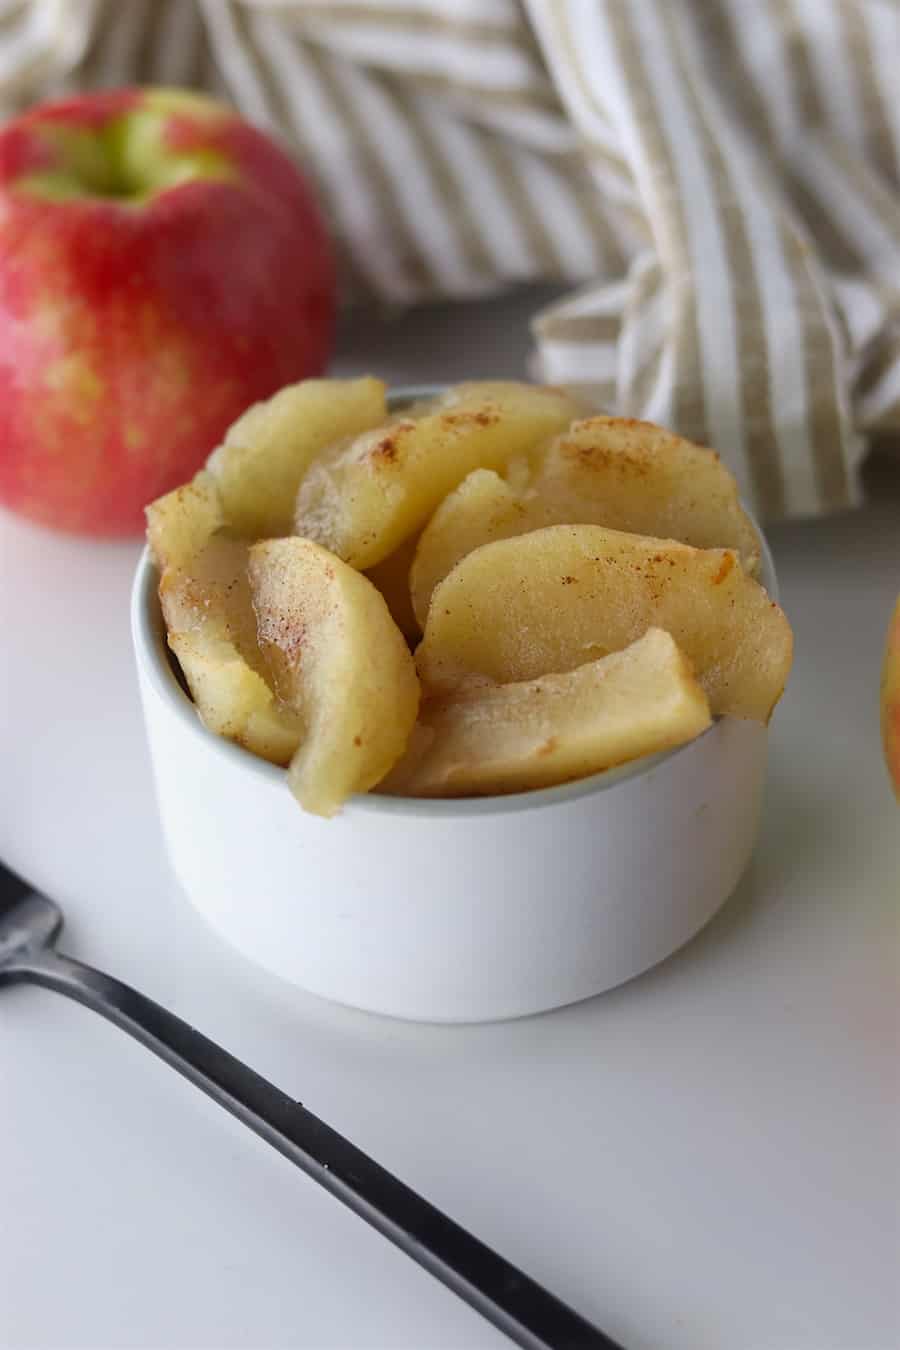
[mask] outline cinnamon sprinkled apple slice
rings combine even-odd
[[[516,792],[562,783],[688,742],[707,728],[711,720],[707,699],[670,634],[653,628],[627,648],[563,674],[544,675],[533,681],[468,688],[446,698],[426,701],[406,755],[380,786],[380,791],[412,796],[454,796]]]
[[[249,577],[261,649],[268,661],[281,699],[303,721],[304,735],[288,771],[289,785],[305,810],[331,817],[349,795],[372,788],[402,755],[416,718],[419,701],[419,685],[412,657],[380,593],[368,579],[315,543],[298,537],[256,543],[250,550]]]
[[[783,612],[760,585],[742,570],[736,553],[726,549],[696,549],[688,545],[588,525],[553,526],[481,546],[461,560],[434,592],[422,641],[416,655],[420,675],[429,691],[451,691],[469,676],[480,675],[501,683],[564,672],[629,645],[653,626],[669,631],[690,661],[716,715],[726,713],[766,722],[783,690],[792,662],[792,634]]]

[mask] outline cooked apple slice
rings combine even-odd
[[[737,482],[716,453],[650,423],[634,419],[596,416],[576,423],[554,441],[538,459],[530,487],[553,511],[555,523],[601,524],[622,531],[678,540],[698,548],[729,548],[738,553],[745,570],[755,576],[760,562],[760,543],[756,528],[741,506]]]
[[[217,641],[207,632],[170,635],[169,643],[183,671],[201,720],[208,729],[282,768],[289,763],[302,737],[302,722],[278,702],[263,676],[244,660],[227,638]]]
[[[421,529],[440,502],[473,468],[498,468],[565,428],[582,409],[575,398],[559,389],[513,383],[473,383],[458,386],[436,401],[433,411],[417,409],[422,415],[404,417],[319,456],[300,483],[295,520],[296,532],[324,545],[358,569],[369,570],[398,549],[402,543]]]
[[[269,399],[251,406],[229,429],[222,444],[210,455],[206,466],[218,485],[227,522],[240,532],[252,538],[292,533],[294,505],[300,480],[315,457],[332,444],[382,423],[386,417],[385,386],[382,381],[368,377],[354,380],[307,380],[284,388]]]
[[[168,632],[168,643],[180,664],[201,719],[208,728],[272,762],[287,766],[301,739],[303,724],[294,711],[278,702],[256,638],[256,625],[247,578],[248,543],[221,531],[213,534],[184,567],[169,566],[164,570],[159,589],[161,605]]]
[[[458,796],[517,792],[565,782],[685,743],[704,731],[711,721],[707,698],[670,634],[652,629],[624,650],[580,666],[568,673],[541,676],[534,681],[476,687],[424,704],[409,749],[381,785],[380,791],[409,796]]]
[[[452,689],[473,673],[501,683],[533,679],[548,673],[561,673],[631,644],[651,627],[666,629],[689,658],[715,714],[727,713],[766,722],[783,689],[792,659],[791,629],[781,609],[741,567],[733,550],[701,550],[679,543],[620,532],[593,525],[554,526],[481,546],[463,558],[435,590],[417,657],[418,670],[429,692]]]
[[[205,545],[213,533],[224,525],[224,515],[216,483],[210,474],[200,470],[193,480],[157,499],[146,508],[148,546],[154,562],[161,574],[167,566],[184,568]]]
[[[505,479],[484,469],[471,474],[440,504],[423,532],[410,574],[413,603],[418,622],[423,628],[433,589],[460,559],[478,545],[555,524],[600,524],[619,530],[681,541],[697,547],[730,547],[738,552],[745,570],[756,575],[761,550],[756,529],[740,505],[736,481],[713,451],[702,448],[651,424],[628,419],[598,416],[575,423],[529,461],[519,461]]]
[[[303,726],[294,712],[280,705],[272,689],[256,639],[256,628],[247,579],[247,544],[223,528],[223,515],[217,487],[211,475],[202,471],[190,482],[154,502],[147,509],[147,535],[152,557],[161,573],[159,593],[170,648],[176,655],[202,721],[211,730],[274,762],[286,766],[298,746]]]
[[[289,765],[289,786],[305,809],[323,816],[333,815],[350,794],[367,791],[383,777],[403,753],[418,712],[419,686],[412,657],[379,592],[368,579],[310,540],[296,538],[259,542],[250,549],[249,578],[261,649],[273,670],[276,689],[286,705],[296,712],[304,724],[304,739]]]
[[[394,621],[409,643],[414,644],[420,639],[422,631],[414,613],[410,586],[410,571],[418,540],[414,535],[395,552],[371,569],[366,574],[383,596]]]
[[[434,589],[462,558],[483,544],[516,536],[555,522],[548,505],[533,493],[518,491],[494,470],[478,469],[469,474],[438,506],[419,538],[409,573],[412,606],[418,625],[424,630]]]

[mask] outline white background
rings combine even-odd
[[[853,516],[775,528],[770,537],[797,643],[793,680],[773,724],[770,780],[761,841],[749,874],[719,916],[688,948],[633,984],[565,1011],[508,1024],[454,1029],[403,1024],[341,1009],[273,982],[222,947],[174,894],[161,852],[129,649],[127,599],[137,545],[71,541],[0,516],[0,854],[66,907],[65,948],[134,982],[225,1044],[633,1350],[896,1350],[900,1340],[898,936],[900,821],[879,755],[877,685],[884,631],[900,578],[900,482],[880,474],[871,505]],[[170,1070],[93,1015],[41,990],[0,992],[0,1344],[6,1350],[122,1349],[487,1350],[508,1341]],[[527,315],[538,301],[527,298],[385,321],[353,319],[342,338],[340,373],[371,369],[396,383],[524,373]]]

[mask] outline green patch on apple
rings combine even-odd
[[[110,198],[126,204],[141,205],[158,194],[193,180],[237,181],[238,173],[224,152],[201,146],[190,148],[174,146],[169,134],[173,117],[207,116],[225,120],[228,111],[212,100],[171,91],[160,91],[150,104],[130,109],[96,126],[75,129],[59,124],[50,124],[40,133],[53,153],[55,165],[26,175],[18,181],[16,190],[51,200],[70,200],[82,197]]]

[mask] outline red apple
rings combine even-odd
[[[224,105],[199,95],[174,90],[134,89],[74,98],[37,107],[0,130],[0,502],[36,520],[59,528],[96,534],[140,532],[143,505],[191,475],[246,406],[288,383],[322,371],[330,353],[335,307],[334,267],[329,241],[309,187],[286,153]]]
[[[883,746],[889,774],[899,801],[900,797],[900,599],[899,597],[889,626],[884,655],[880,698]]]

